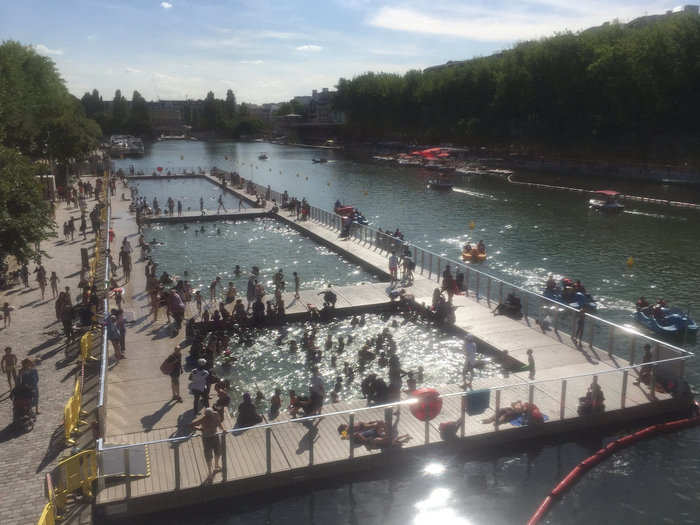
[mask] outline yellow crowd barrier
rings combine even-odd
[[[98,360],[98,358],[91,356],[91,351],[93,339],[93,332],[88,331],[81,337],[80,342],[80,350],[81,360],[84,364],[89,361],[93,361]]]
[[[69,399],[64,407],[64,434],[66,443],[73,446],[76,442],[72,437],[73,433],[77,432],[80,425],[84,425],[88,423],[80,418],[85,416],[88,414],[81,410],[81,382],[80,377],[76,382],[73,395]]]
[[[52,475],[47,478],[47,493],[49,504],[53,506],[54,516],[59,519],[66,508],[69,496],[78,491],[86,498],[93,498],[92,485],[97,478],[97,455],[95,450],[85,450],[59,462]],[[54,482],[53,488],[49,480]]]
[[[38,525],[55,525],[56,521],[55,509],[53,504],[49,501],[44,507],[41,515],[38,522]]]

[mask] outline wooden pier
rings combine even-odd
[[[181,381],[184,404],[171,403],[169,378],[161,374],[158,366],[180,340],[172,338],[169,328],[149,322],[142,263],[137,261],[126,289],[125,310],[132,312],[135,321],[127,332],[126,347],[127,359],[111,366],[107,374],[106,430],[101,448],[120,455],[131,444],[146,450],[150,469],[148,475],[102,480],[96,503],[98,514],[124,517],[296,484],[303,481],[343,475],[395,461],[411,450],[446,446],[440,436],[439,423],[458,420],[469,403],[461,385],[434,385],[444,395],[441,415],[426,424],[416,419],[405,405],[397,409],[367,408],[361,399],[324,405],[325,418],[303,422],[289,421],[286,412],[254,429],[223,434],[225,452],[222,472],[216,475],[212,484],[204,485],[207,472],[200,435],[190,436],[189,424],[193,415],[184,375]],[[544,332],[535,321],[541,317],[542,306],[524,304],[524,318],[517,320],[491,313],[499,299],[512,288],[473,272],[467,274],[468,294],[455,296],[456,320],[454,331],[473,334],[481,351],[489,351],[515,363],[527,363],[527,349],[532,349],[536,364],[534,379],[525,371],[475,380],[472,389],[491,389],[486,411],[465,418],[453,447],[493,446],[588,429],[682,410],[685,403],[636,383],[637,372],[631,365],[640,362],[642,344],[652,342],[657,358],[679,358],[668,365],[682,375],[682,356],[675,348],[613,325],[604,335],[605,348],[600,344],[602,327],[610,325],[590,318],[582,345],[575,345],[568,334],[573,318],[564,307],[548,310],[554,318],[553,329]],[[338,239],[337,220],[315,209],[310,220],[300,222],[283,210],[274,217],[385,278],[388,271],[387,254],[366,231],[357,232],[348,240]],[[403,448],[381,451],[355,446],[338,435],[338,424],[390,420],[400,435],[411,436]],[[389,282],[332,288],[338,297],[337,308],[352,312],[387,307]],[[546,423],[537,426],[489,425],[480,421],[515,401],[534,402],[546,417]],[[426,254],[415,252],[418,267],[413,285],[406,288],[418,303],[430,304],[437,277],[447,261],[426,261]],[[584,396],[594,377],[605,393],[605,413],[579,418],[577,411],[580,397]],[[135,219],[126,212],[126,202],[113,201],[117,242],[125,235],[136,236]],[[299,300],[286,293],[287,315],[304,317],[307,304],[321,304],[320,290],[303,291]],[[250,202],[249,194],[226,187],[233,195]],[[233,421],[227,416],[224,427],[231,430]],[[270,208],[256,210],[269,215]]]

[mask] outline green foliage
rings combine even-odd
[[[608,24],[576,34],[565,33],[549,38],[520,44],[504,52],[425,72],[411,71],[402,76],[384,73],[367,73],[350,80],[340,79],[334,104],[338,110],[345,111],[350,135],[379,138],[389,137],[407,140],[449,140],[462,143],[479,142],[503,143],[512,141],[556,147],[584,143],[610,146],[630,146],[643,155],[685,136],[689,145],[697,138],[700,113],[696,92],[700,82],[700,16],[680,14],[659,19],[653,23],[632,25]]]
[[[38,243],[49,236],[55,229],[48,202],[43,200],[41,186],[36,178],[37,168],[17,151],[0,146],[0,240],[0,264],[9,256],[14,256],[20,261],[28,261],[40,254],[35,249]]]
[[[127,128],[130,133],[137,136],[146,136],[152,133],[151,117],[147,102],[140,94],[138,91],[134,91],[132,98],[131,105],[127,122]]]

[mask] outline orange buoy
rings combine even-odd
[[[412,397],[416,398],[417,402],[410,405],[410,410],[413,415],[421,421],[429,421],[436,417],[441,411],[443,402],[438,391],[432,388],[426,388],[425,387],[417,390],[412,393]]]

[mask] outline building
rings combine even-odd
[[[148,103],[153,129],[157,134],[166,135],[184,135],[188,129],[183,118],[183,111],[186,101],[174,101],[161,100]]]
[[[333,109],[333,99],[337,92],[331,91],[327,88],[323,88],[320,92],[317,90],[313,90],[309,106],[309,116],[311,121],[317,123],[329,123],[336,124],[344,122],[344,114]]]

